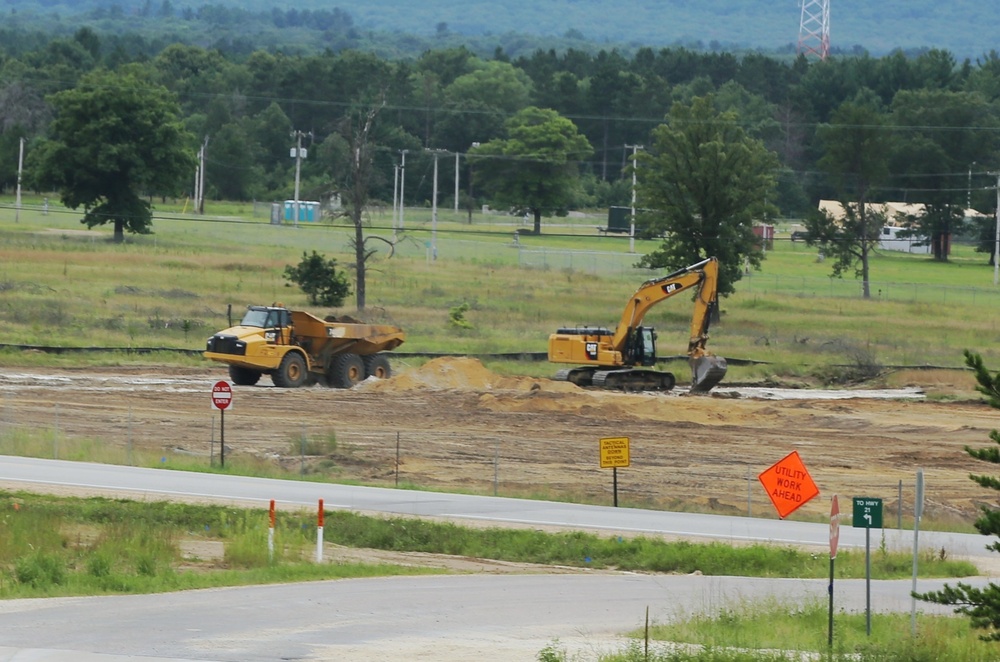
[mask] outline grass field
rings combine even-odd
[[[284,266],[298,263],[304,251],[317,250],[351,271],[350,231],[342,224],[316,223],[276,226],[254,205],[231,205],[218,210],[242,215],[196,217],[182,213],[182,205],[157,211],[153,235],[129,236],[122,246],[110,242],[110,227],[86,231],[77,214],[54,206],[44,213],[38,199],[27,199],[18,216],[8,200],[0,209],[0,342],[10,344],[143,348],[200,349],[206,336],[227,325],[227,311],[238,317],[246,304],[278,302],[309,309],[304,295],[283,279]],[[393,258],[381,254],[369,265],[367,318],[397,322],[409,335],[401,351],[484,354],[502,352],[545,352],[547,335],[559,326],[581,324],[614,325],[629,295],[644,279],[658,274],[634,268],[638,255],[656,246],[639,240],[630,254],[628,238],[599,236],[600,217],[551,220],[540,236],[513,237],[521,222],[510,217],[477,214],[469,225],[464,214],[440,209],[436,225],[428,209],[408,209]],[[722,322],[714,327],[710,349],[738,364],[740,358],[769,365],[730,370],[749,378],[812,373],[831,365],[873,364],[960,367],[963,348],[983,353],[988,363],[1000,360],[996,306],[1000,298],[987,257],[959,244],[947,264],[935,262],[926,256],[887,252],[872,259],[872,300],[862,300],[858,280],[829,278],[830,264],[820,261],[815,250],[780,233],[760,272],[747,273],[733,296],[722,300]],[[661,357],[682,354],[692,309],[685,299],[658,305],[647,318],[659,330]],[[371,234],[393,237],[391,211],[373,213]],[[470,307],[465,316],[472,328],[453,326],[448,312],[464,303]],[[525,365],[524,373],[549,374],[549,365]],[[354,312],[353,298],[340,312]],[[3,362],[24,360],[7,354]]]

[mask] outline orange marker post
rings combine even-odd
[[[273,560],[274,552],[274,542],[275,516],[275,500],[270,500],[269,515],[268,547],[269,556],[269,560]]]
[[[323,559],[323,540],[324,518],[324,512],[323,499],[319,499],[318,506],[318,523],[317,536],[316,559],[316,563],[321,563]]]

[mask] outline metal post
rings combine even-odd
[[[499,460],[499,440],[495,440],[494,467],[494,496],[498,496],[498,482]]]
[[[866,573],[866,632],[869,637],[871,634],[871,585],[870,536],[871,526],[865,527],[866,535],[866,563],[865,567]]]
[[[614,507],[618,507],[618,490],[617,471],[617,467],[613,467],[613,503]]]
[[[224,434],[224,417],[225,409],[220,409],[220,467],[224,468],[225,457]]]
[[[920,522],[922,517],[924,489],[924,478],[922,469],[918,469],[916,483],[914,511],[914,530],[913,553],[912,581],[911,598],[911,636],[916,636],[916,598],[914,597],[917,587],[918,561],[918,539]]]
[[[405,206],[405,158],[408,150],[400,150],[401,155],[400,176],[400,188],[399,211],[399,229],[402,230],[405,226],[404,222]]]
[[[393,203],[392,221],[393,235],[394,241],[397,237],[398,207],[398,193],[400,169],[399,165],[394,165],[394,180]]]
[[[437,217],[438,179],[438,162],[439,152],[435,150],[434,155],[433,182],[432,205],[432,226],[431,249],[431,255],[432,261],[437,259],[436,239]]]
[[[209,136],[206,134],[201,151],[201,159],[199,175],[200,179],[199,185],[198,206],[198,214],[204,214],[204,199],[206,170],[207,146],[209,143]]]
[[[295,134],[297,140],[296,151],[296,164],[294,190],[294,200],[293,204],[294,226],[298,226],[300,203],[299,201],[300,189],[301,154],[302,150],[301,144],[302,140],[302,131],[296,131]]]
[[[58,450],[59,428],[59,418],[60,408],[58,402],[55,406],[55,414],[54,433],[53,437],[54,455],[54,459],[58,459]]]
[[[833,628],[834,622],[833,618],[834,608],[834,589],[833,591],[835,576],[835,557],[831,554],[829,570],[829,588],[828,623],[828,648],[832,649],[833,645]]]
[[[132,414],[131,405],[129,405],[128,410],[127,442],[127,462],[130,467],[133,464],[132,457]]]
[[[400,434],[397,430],[396,439],[396,447],[395,470],[395,486],[398,487],[399,483],[400,454]]]
[[[636,158],[638,149],[643,147],[640,145],[631,145],[633,150],[632,167],[632,185],[631,208],[630,243],[629,253],[635,253],[635,248],[636,193],[637,177],[637,163]]]
[[[306,442],[305,426],[303,423],[300,435],[300,476],[304,476],[305,472],[304,463],[304,454]]]
[[[902,480],[899,480],[898,485],[898,498],[897,529],[902,530],[902,512],[903,508],[902,497]]]
[[[751,466],[747,465],[747,516],[752,518],[751,509],[752,489],[751,472],[750,467]]]
[[[25,142],[23,136],[19,141],[19,152],[17,178],[15,213],[15,222],[19,222],[19,214],[22,202],[21,196],[22,174],[23,169],[24,147]]]
[[[455,191],[454,196],[454,210],[457,215],[459,209],[459,169],[460,165],[459,160],[459,153],[455,152],[455,176],[454,187]]]

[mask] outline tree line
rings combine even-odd
[[[349,192],[348,206],[393,199],[399,177],[405,177],[406,205],[430,205],[436,167],[443,181],[460,180],[459,204],[468,210],[486,204],[531,215],[538,232],[541,218],[573,209],[629,205],[634,148],[639,188],[650,211],[638,219],[641,233],[661,237],[699,229],[680,252],[675,245],[648,257],[649,266],[697,261],[695,246],[732,266],[760,259],[752,248],[751,223],[779,217],[810,217],[810,239],[837,256],[841,271],[855,266],[866,281],[864,263],[884,219],[869,218],[864,204],[845,238],[842,223],[825,223],[814,215],[818,199],[829,198],[851,203],[894,200],[924,204],[925,213],[910,220],[914,234],[935,243],[935,258],[947,259],[946,238],[962,228],[966,206],[993,213],[1000,87],[1000,54],[959,63],[947,51],[933,50],[917,55],[835,57],[824,62],[671,48],[639,48],[631,58],[618,51],[539,50],[513,59],[500,51],[484,58],[463,47],[427,51],[417,58],[393,59],[354,50],[303,55],[257,50],[244,57],[176,42],[150,56],[134,55],[85,28],[21,54],[0,54],[0,188],[13,187],[20,139],[27,140],[29,183],[63,186],[79,174],[51,171],[88,149],[85,132],[64,117],[67,110],[81,108],[74,92],[110,90],[108,104],[126,98],[159,100],[145,121],[176,130],[172,145],[188,156],[160,160],[178,172],[163,179],[151,170],[136,177],[145,195],[187,195],[194,179],[194,155],[205,146],[205,198],[240,200],[291,198],[295,160],[288,157],[294,131],[309,135],[301,171],[302,200]],[[81,201],[92,221],[110,218],[98,197]],[[99,133],[103,145],[127,134],[127,120],[119,133]],[[360,170],[356,161],[362,144],[371,164]],[[439,204],[454,204],[452,190],[441,194]],[[346,128],[366,124],[363,140]],[[138,195],[126,206],[142,213]],[[350,210],[360,225],[364,209]],[[739,275],[723,281],[723,293]]]

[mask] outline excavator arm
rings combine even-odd
[[[621,351],[624,347],[628,338],[641,323],[648,311],[658,303],[695,287],[700,286],[696,299],[691,328],[691,350],[695,340],[707,334],[711,309],[717,303],[718,263],[716,258],[712,257],[667,275],[646,281],[635,292],[626,306],[611,342],[615,349]],[[704,339],[700,344],[704,348]]]
[[[657,303],[693,288],[698,287],[695,297],[688,349],[689,360],[692,370],[692,390],[696,392],[706,392],[716,385],[726,374],[727,366],[725,359],[710,354],[706,349],[711,318],[717,305],[718,279],[719,266],[716,258],[711,257],[662,277],[646,281],[637,290],[626,306],[610,345],[623,356],[627,354],[627,345],[635,336],[635,330],[640,326],[645,315]]]

